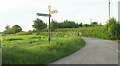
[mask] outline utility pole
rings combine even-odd
[[[49,31],[48,29],[49,35],[49,45],[50,43],[50,15],[49,18]],[[49,16],[50,14],[51,6],[49,5],[48,7],[49,11]]]
[[[110,22],[110,0],[109,1],[109,24]]]
[[[110,25],[110,0],[109,1],[108,9],[109,17],[108,22]],[[108,30],[108,24],[107,26],[107,32]]]

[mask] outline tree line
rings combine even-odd
[[[50,24],[51,31],[55,30],[53,29],[62,28],[73,28],[86,27],[91,27],[98,26],[102,26],[101,22],[99,25],[98,22],[91,22],[91,24],[84,24],[80,23],[80,24],[73,22],[75,21],[70,21],[66,20],[62,22],[57,22],[57,21],[52,19],[52,20]],[[45,28],[47,28],[47,24],[44,23],[43,20],[36,18],[38,19],[34,20],[34,25],[32,25],[33,27],[34,28],[39,31],[40,31]]]
[[[89,24],[84,24],[80,23],[80,24],[73,22],[75,21],[70,21],[66,20],[62,22],[57,22],[57,21],[52,19],[51,23],[50,24],[51,31],[53,31],[58,28],[74,28],[89,27],[102,26],[106,26],[107,30],[110,35],[117,36],[119,35],[120,37],[120,23],[118,21],[117,22],[115,18],[112,18],[108,21],[107,21],[105,25],[100,24],[102,23],[98,24],[98,22],[92,22]],[[37,31],[38,32],[43,30],[46,29],[48,30],[48,27],[47,22],[46,24],[43,20],[36,18],[37,19],[33,20],[33,25],[31,26],[35,29],[32,31]],[[11,29],[8,25],[5,27],[5,31],[2,33],[7,34],[14,34],[22,31],[22,28],[18,25],[14,25]]]
[[[58,22],[52,19],[51,23],[50,24],[51,31],[55,30],[53,29],[62,28],[74,28],[85,27],[94,26],[98,26],[98,22],[91,22],[91,24],[84,24],[80,23],[80,24],[73,22],[75,21],[70,21],[66,20],[62,22]],[[33,20],[33,24],[32,27],[37,31],[41,31],[46,28],[47,28],[48,24],[47,26],[47,22],[46,24],[43,20],[36,18],[36,20]],[[11,29],[9,25],[8,24],[5,28],[4,32],[2,33],[7,34],[14,34],[22,31],[22,28],[18,25],[14,25]]]

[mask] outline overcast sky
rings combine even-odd
[[[32,30],[33,20],[37,19],[35,18],[39,18],[41,19],[46,23],[48,23],[48,17],[44,17],[36,16],[36,13],[44,13],[48,14],[48,5],[51,5],[51,10],[58,10],[58,13],[52,15],[51,19],[52,19],[56,20],[60,22],[61,21],[68,20],[75,21],[77,23],[81,23],[81,21],[84,25],[85,23],[89,24],[90,23],[90,19],[92,19],[92,21],[97,21],[99,23],[105,24],[108,18],[108,0],[1,0],[0,3],[0,31],[2,31],[4,30],[6,25],[9,25],[11,27],[16,24],[21,26],[22,27],[24,31]],[[111,17],[115,17],[118,21],[118,1],[120,1],[120,0],[111,0]]]

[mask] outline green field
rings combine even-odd
[[[30,31],[28,32],[21,32],[14,34],[4,34],[2,37],[2,48],[3,54],[2,52],[3,58],[3,64],[47,64],[59,59],[76,51],[85,46],[85,41],[80,37],[87,37],[103,39],[111,40],[115,40],[117,39],[113,36],[110,36],[108,33],[107,28],[106,30],[105,26],[97,26],[95,27],[91,27],[73,28],[60,28],[56,29],[52,32],[51,33],[51,42],[49,45],[48,40],[48,33],[47,31],[39,32]],[[77,34],[78,32],[80,36],[77,36]]]
[[[36,33],[29,35],[22,35],[18,34],[10,35],[3,35],[2,38],[2,46],[3,50],[1,51],[3,51],[2,56],[3,54],[3,62],[1,63],[6,64],[47,64],[59,59],[76,51],[83,47],[85,45],[85,41],[79,36],[78,38],[76,35],[76,33],[66,32],[68,33],[56,32],[51,33],[51,42],[49,45],[48,40],[48,35],[47,37],[48,33],[46,32],[40,32],[42,33],[37,33],[36,35]]]

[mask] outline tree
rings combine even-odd
[[[85,24],[82,26],[88,27],[89,25],[90,24]]]
[[[6,34],[14,34],[22,31],[22,28],[18,25],[14,25],[13,27],[9,29],[4,31],[3,33]],[[5,26],[5,28],[6,28],[6,27]]]
[[[58,28],[64,28],[64,27],[63,23],[64,25],[63,21],[62,23],[58,23]]]
[[[94,26],[98,26],[98,22],[91,22],[91,24],[89,25]]]
[[[117,19],[113,18],[109,18],[111,19],[108,21],[107,20],[107,25],[105,26],[108,26],[108,32],[110,36],[116,36],[114,37],[120,36],[120,23],[115,20]]]
[[[35,23],[31,26],[34,28],[39,31],[45,28],[47,28],[47,24],[45,24],[42,20],[37,18],[37,19],[33,21]]]
[[[57,28],[58,28],[58,24],[57,21],[52,20],[50,24],[51,30],[52,31]]]
[[[99,26],[102,26],[101,22]]]
[[[9,30],[13,32],[13,33],[17,33],[22,31],[22,29],[19,25],[15,25]]]
[[[4,28],[7,30],[11,29],[10,28],[10,26],[8,25]]]
[[[7,34],[13,34],[9,32],[11,31],[9,30],[4,30],[4,32],[2,33]]]
[[[70,21],[66,20],[62,23],[61,23],[63,26],[63,28],[78,28],[79,27],[78,23],[73,22],[75,21]]]
[[[119,39],[120,39],[120,22],[117,22],[116,25],[116,30],[117,34],[116,34]]]
[[[73,28],[79,28],[79,24],[77,23],[75,23],[75,27]]]
[[[83,27],[82,23],[80,23],[79,26],[82,27]]]

